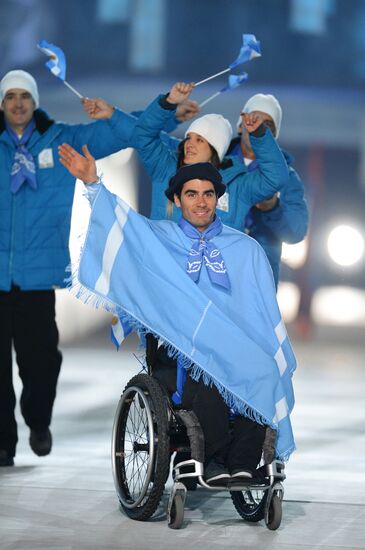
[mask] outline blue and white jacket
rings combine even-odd
[[[37,109],[34,114],[36,127],[27,145],[28,150],[33,156],[36,168],[37,189],[33,190],[26,182],[14,195],[10,190],[10,177],[15,151],[15,147],[5,128],[4,114],[0,111],[0,290],[8,291],[14,283],[24,290],[43,290],[65,286],[65,269],[70,261],[68,244],[75,179],[58,161],[58,146],[65,142],[80,151],[83,144],[87,144],[92,155],[98,159],[113,153],[129,145],[129,139],[135,123],[135,119],[117,109],[109,120],[73,125],[52,121],[44,111]]]
[[[217,211],[223,223],[236,229],[243,230],[243,221],[252,205],[271,196],[285,185],[289,176],[288,167],[284,157],[268,128],[262,137],[251,137],[251,143],[258,161],[257,169],[250,171],[235,157],[228,157],[221,169],[223,180],[227,187],[225,195],[219,199]],[[146,109],[141,115],[135,125],[131,140],[131,146],[137,150],[152,180],[152,204],[150,218],[155,219],[165,219],[167,215],[166,211],[167,201],[164,192],[168,185],[170,178],[176,173],[177,165],[177,151],[159,134],[166,126],[167,122],[175,116],[175,110],[168,110],[162,107],[159,101],[164,96],[158,96]],[[179,211],[175,206],[172,218],[176,222],[179,218]]]
[[[275,208],[269,211],[262,211],[254,207],[250,211],[248,232],[250,236],[257,240],[264,249],[269,260],[273,273],[276,286],[278,285],[279,278],[282,247],[283,242],[290,244],[297,243],[304,239],[308,229],[308,209],[305,197],[304,186],[302,181],[292,165],[294,157],[283,151],[288,167],[289,173],[289,177],[285,186],[283,186],[280,192],[280,198]],[[237,156],[243,164],[242,154],[238,150],[240,138],[235,138],[231,143],[228,154]]]

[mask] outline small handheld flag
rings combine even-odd
[[[199,106],[201,108],[211,101],[213,99],[222,93],[226,92],[227,91],[235,89],[248,79],[248,74],[245,72],[239,75],[229,75],[228,82],[228,84],[223,88],[219,91],[212,95],[202,102]]]
[[[232,69],[245,62],[261,56],[261,47],[260,43],[253,34],[242,34],[242,45],[238,57],[224,70],[219,72],[196,83],[195,87],[221,75],[232,70]]]
[[[235,61],[230,64],[230,70],[245,62],[261,56],[261,46],[259,41],[257,41],[255,35],[251,34],[243,34],[242,37],[243,43],[238,56]]]
[[[127,320],[121,317],[114,315],[112,319],[111,328],[111,339],[115,346],[116,346],[118,350],[123,341],[133,330]]]
[[[58,47],[50,43],[45,40],[38,41],[37,47],[45,54],[50,58],[45,64],[47,68],[51,71],[53,75],[62,80],[65,85],[82,100],[83,96],[66,81],[66,60],[64,52]]]

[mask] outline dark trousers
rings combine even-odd
[[[200,379],[197,383],[188,375],[184,388],[182,407],[193,410],[197,416],[204,434],[205,442],[205,459],[206,463],[212,458],[226,465],[229,470],[233,470],[237,468],[254,471],[260,461],[266,428],[245,417],[237,416],[232,420],[230,411],[217,389],[213,386],[206,386]],[[165,386],[169,393],[173,393],[176,388],[176,362],[167,356],[165,348],[159,347],[154,361],[153,372],[154,376]]]
[[[47,291],[21,291],[18,287],[14,287],[8,292],[0,291],[0,449],[6,449],[10,456],[15,456],[15,451],[17,440],[17,427],[14,411],[16,401],[12,378],[12,346],[14,346],[19,372],[23,387],[20,400],[21,412],[28,427],[35,430],[44,430],[50,425],[57,382],[62,360],[62,356],[58,348],[58,332],[55,320],[55,294],[53,290]]]

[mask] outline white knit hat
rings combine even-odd
[[[39,108],[39,96],[38,91],[37,84],[35,80],[32,75],[25,71],[21,70],[12,70],[5,75],[1,81],[0,86],[0,102],[1,104],[7,92],[11,89],[20,89],[25,90],[30,93],[35,103],[35,108]]]
[[[190,132],[193,132],[205,138],[208,142],[216,151],[221,161],[222,161],[232,138],[232,128],[230,122],[222,116],[218,114],[208,114],[193,121],[185,133],[185,139]]]
[[[275,131],[276,129],[275,137],[278,138],[280,130],[282,118],[282,110],[280,104],[277,99],[273,95],[267,94],[262,94],[260,93],[253,96],[247,101],[242,110],[241,113],[250,113],[254,111],[260,111],[265,113],[271,116],[275,125]],[[241,115],[237,122],[237,131],[242,123]]]

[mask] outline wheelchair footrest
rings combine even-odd
[[[203,475],[204,467],[203,463],[197,461],[193,459],[189,459],[178,463],[174,466],[173,471],[173,478],[176,482],[185,478],[192,478],[192,477],[196,478]]]

